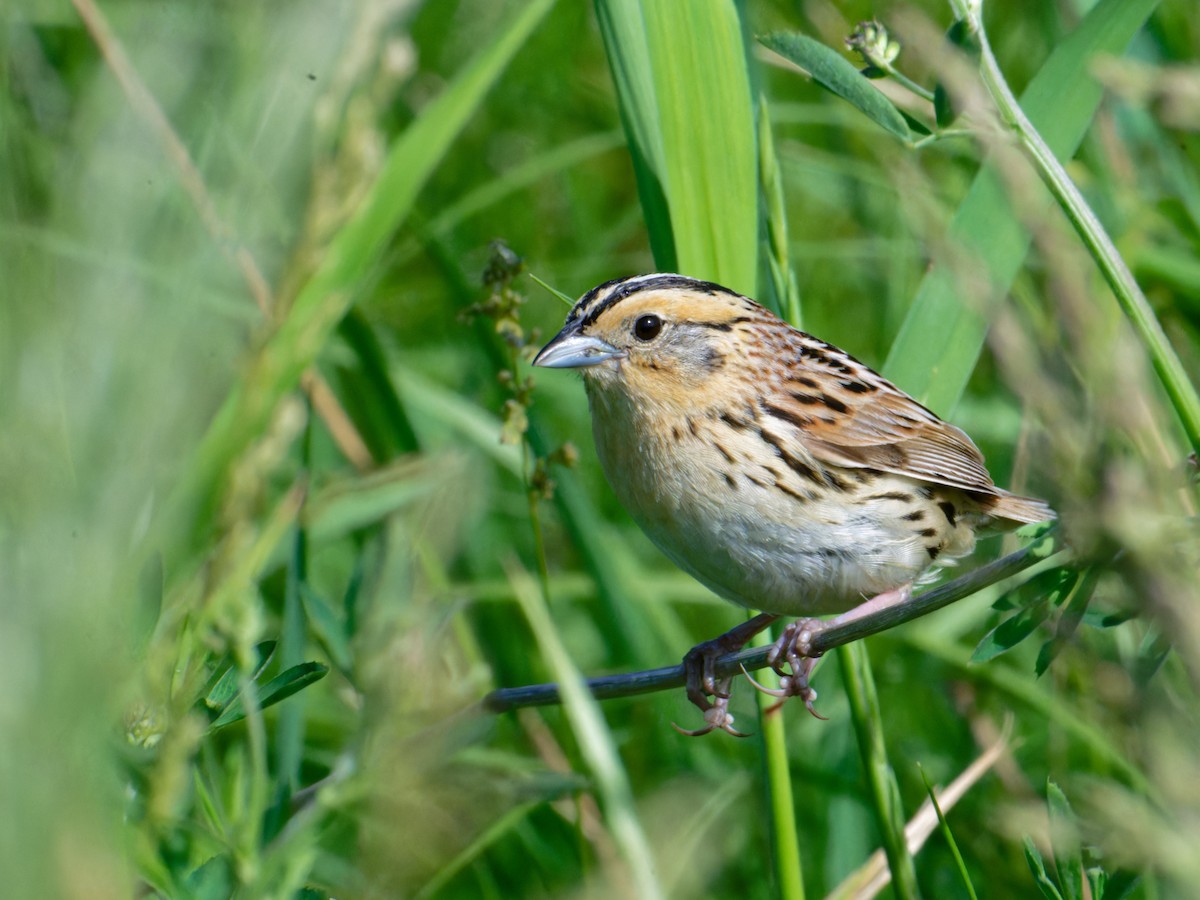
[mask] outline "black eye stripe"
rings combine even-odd
[[[662,326],[662,322],[660,317],[654,314],[646,314],[638,317],[634,324],[633,332],[636,338],[642,341],[648,341],[654,339],[661,332]]]

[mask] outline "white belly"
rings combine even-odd
[[[848,507],[845,495],[831,494],[803,502],[772,485],[763,487],[744,476],[747,467],[730,466],[724,457],[704,442],[691,441],[690,453],[681,466],[676,446],[663,447],[657,433],[632,442],[616,440],[614,433],[637,433],[622,429],[604,431],[594,422],[596,442],[601,462],[618,498],[654,543],[679,566],[723,598],[748,608],[789,616],[842,612],[877,594],[913,581],[931,564],[930,555],[910,528],[904,528],[887,500]]]

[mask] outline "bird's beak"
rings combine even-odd
[[[536,355],[532,365],[553,368],[581,368],[595,366],[608,360],[624,358],[627,353],[598,338],[578,333],[578,325],[574,323],[567,326]]]

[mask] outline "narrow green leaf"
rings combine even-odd
[[[407,458],[365,475],[345,476],[329,483],[316,492],[305,507],[304,522],[314,544],[321,545],[357,530],[383,521],[389,516],[436,489],[450,474],[448,467],[440,460],[423,458]]]
[[[611,733],[606,724],[597,700],[587,691],[582,676],[564,645],[535,582],[527,573],[510,564],[508,573],[515,596],[560,687],[564,711],[574,733],[581,754],[594,778],[614,843],[625,859],[634,888],[640,898],[656,898],[664,895],[649,849],[649,844],[639,821],[628,778]]]
[[[977,900],[977,895],[963,859],[931,782],[923,766],[917,765],[925,786],[927,794],[938,818],[940,830],[951,851],[966,891],[971,900]]]
[[[273,838],[285,821],[292,791],[298,787],[304,750],[305,723],[303,705],[291,704],[280,710],[274,733],[275,775],[275,799],[263,824],[265,839]],[[303,527],[294,529],[291,554],[287,566],[283,613],[279,637],[278,665],[288,671],[302,663],[309,629],[301,592],[307,588],[308,558],[308,535]],[[307,471],[311,466],[310,449],[312,420],[310,416],[301,464]]]
[[[542,805],[542,800],[517,805],[501,815],[498,819],[485,829],[455,856],[440,866],[435,875],[418,891],[413,895],[415,900],[436,896],[456,875],[482,855],[487,849],[503,838],[510,834],[529,817],[531,813]]]
[[[1132,608],[1110,612],[1089,609],[1082,618],[1082,623],[1090,627],[1105,629],[1115,627],[1140,616],[1140,611]]]
[[[894,104],[881,92],[851,63],[837,51],[806,35],[787,32],[775,32],[759,38],[760,43],[807,71],[819,85],[849,102],[887,131],[905,141],[910,141],[912,137],[907,123]]]
[[[765,258],[771,281],[759,299],[796,328],[802,327],[799,290],[790,260],[786,205],[781,171],[772,136],[769,109],[765,96],[760,95],[758,109],[759,179],[764,208],[765,232],[761,254]]]
[[[1055,604],[1063,607],[1055,627],[1055,633],[1052,639],[1044,644],[1039,654],[1034,672],[1039,676],[1044,673],[1061,650],[1071,639],[1084,617],[1098,581],[1100,572],[1098,567],[1092,566],[1063,585],[1059,589],[1064,596],[1051,599]]]
[[[338,394],[376,460],[386,460],[418,450],[418,442],[407,411],[400,401],[391,377],[386,352],[373,324],[358,310],[352,308],[339,324],[338,333],[354,353],[358,366],[336,366],[340,389]]]
[[[287,669],[264,686],[259,699],[259,708],[263,710],[281,701],[323,678],[329,671],[328,666],[315,662],[305,662]],[[211,732],[240,720],[246,716],[242,695],[240,693],[210,726]]]
[[[574,306],[575,300],[571,297],[553,287],[531,272],[528,272],[528,277],[550,294],[557,298],[569,308]]]
[[[901,114],[910,130],[915,137],[928,137],[933,133],[930,127],[920,120],[903,110],[899,110]]]
[[[905,814],[895,773],[890,764],[885,743],[882,716],[869,659],[862,641],[839,646],[836,652],[845,685],[860,756],[870,793],[874,815],[881,834],[896,896],[900,900],[914,900],[919,896],[914,865],[905,836]]]
[[[937,261],[925,277],[885,362],[884,373],[907,391],[939,413],[946,414],[956,405],[979,356],[990,317],[987,304],[994,304],[1013,281],[1028,251],[1030,236],[1013,211],[1006,186],[991,166],[985,166],[971,185],[949,227],[944,243],[970,256],[970,269],[987,273],[996,290],[981,303],[963,303],[961,284],[944,261]],[[1021,106],[1059,159],[1070,159],[1081,142],[1102,97],[1102,88],[1090,73],[1090,61],[1101,54],[1122,54],[1159,0],[1100,0],[1071,34],[1059,42],[1021,97]],[[937,351],[931,347],[931,336],[936,336]]]
[[[1003,621],[984,636],[973,652],[970,659],[971,663],[980,663],[991,659],[1011,649],[1025,639],[1048,618],[1051,608],[1048,602],[1043,601],[1026,607]]]

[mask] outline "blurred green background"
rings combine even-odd
[[[905,819],[926,799],[924,780],[946,785],[1010,728],[1009,747],[946,816],[967,877],[982,897],[1035,896],[1039,853],[1063,897],[1083,896],[1081,869],[1104,870],[1109,896],[1188,897],[1200,879],[1200,731],[1194,480],[1177,416],[1089,254],[985,110],[970,62],[941,39],[954,17],[948,4],[757,0],[711,4],[367,0],[352,4],[32,0],[0,7],[0,834],[0,893],[10,897],[777,896],[826,895],[863,864],[887,832],[870,793],[836,658],[817,670],[824,723],[788,706],[775,721],[787,764],[772,768],[752,690],[738,684],[732,708],[754,739],[682,738],[669,724],[699,725],[681,690],[604,703],[600,729],[582,705],[488,716],[476,704],[490,689],[558,678],[548,642],[560,641],[585,675],[673,665],[691,645],[736,624],[742,616],[667,563],[616,504],[597,466],[579,379],[529,369],[527,353],[559,328],[566,308],[523,275],[499,289],[483,280],[499,239],[537,276],[572,297],[609,278],[656,270],[671,252],[687,274],[719,278],[802,315],[803,326],[916,390],[977,440],[998,483],[1050,499],[1085,573],[1069,596],[1052,594],[1054,572],[1010,593],[1005,584],[866,643],[880,698],[876,717]],[[1048,117],[1088,126],[1067,169],[1114,237],[1188,372],[1200,361],[1200,29],[1191,0],[1015,0],[987,5],[988,33],[1008,81],[1019,94],[1089,13],[1094,26],[1138,20],[1114,54],[1077,59],[1073,75],[1103,98],[1094,116],[1051,85]],[[961,132],[915,149],[756,44],[756,34],[799,30],[839,50],[855,23],[876,16],[900,38],[904,74],[953,98]],[[985,156],[997,161],[1005,203],[975,211],[972,243],[988,248],[1006,217],[1028,227],[1033,244],[1011,285],[958,245],[953,225]],[[982,351],[948,327],[903,330],[930,266],[954,272],[953,302],[987,339]],[[936,832],[914,858],[924,896],[966,896],[946,835]],[[640,61],[656,74],[657,113],[646,120],[613,83]],[[933,108],[890,81],[881,86],[907,113],[932,126]],[[972,663],[975,645],[1005,619],[1004,654]],[[727,188],[702,167],[707,164],[751,175]],[[577,465],[537,464],[571,441]],[[544,602],[553,626],[531,629]],[[544,547],[548,597],[536,577]]]

